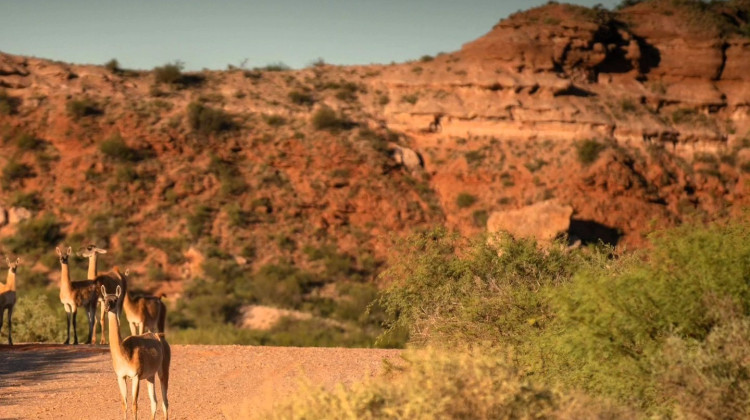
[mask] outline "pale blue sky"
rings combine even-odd
[[[115,57],[124,68],[147,69],[176,60],[182,60],[189,71],[203,68],[224,69],[229,64],[238,65],[247,58],[247,67],[263,66],[270,63],[283,62],[294,68],[304,67],[319,57],[332,64],[358,64],[398,62],[460,49],[461,45],[486,33],[501,19],[514,12],[547,3],[542,0],[280,0],[273,1],[200,0],[0,0],[0,51],[78,63],[102,64]],[[576,0],[570,2],[590,6],[600,3],[611,9],[619,0]]]

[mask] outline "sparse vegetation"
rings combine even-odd
[[[215,212],[211,207],[204,205],[199,205],[192,214],[188,215],[186,220],[189,233],[194,240],[198,240],[209,232],[211,222],[212,224]]]
[[[416,94],[410,94],[408,95],[403,95],[401,98],[401,102],[406,103],[413,105],[419,100],[419,96]]]
[[[16,113],[19,105],[20,105],[20,99],[9,95],[6,90],[0,90],[0,115],[12,115]]]
[[[123,162],[135,162],[141,159],[141,157],[137,150],[128,147],[123,138],[117,133],[106,140],[102,141],[99,146],[101,153],[106,157],[113,160]]]
[[[60,242],[64,237],[60,224],[54,216],[47,214],[43,216],[22,221],[18,226],[15,235],[3,238],[2,243],[14,254],[20,255],[27,254],[34,254],[42,252],[47,252]]]
[[[27,133],[23,133],[16,139],[16,144],[19,149],[23,151],[33,151],[44,150],[45,142],[33,135]]]
[[[38,192],[34,191],[29,193],[19,192],[15,193],[12,198],[10,204],[14,207],[20,207],[25,208],[31,210],[37,211],[42,209],[44,205],[44,201]]]
[[[105,63],[104,66],[107,70],[114,74],[120,73],[121,69],[118,61],[114,58]]]
[[[310,92],[297,90],[292,90],[294,91],[289,92],[288,96],[291,102],[297,105],[304,106],[312,106],[315,102],[314,98]]]
[[[185,64],[180,61],[174,61],[176,62],[166,64],[162,66],[155,67],[153,70],[154,76],[157,83],[169,84],[173,85],[179,83],[183,75],[182,72]]]
[[[593,139],[589,139],[576,143],[576,149],[577,153],[578,161],[584,165],[589,165],[597,160],[600,154],[606,147],[605,145]]]
[[[95,102],[89,98],[77,99],[79,100],[72,99],[67,102],[66,108],[69,116],[75,120],[79,120],[85,117],[101,115],[103,112]]]
[[[187,112],[187,116],[189,125],[194,131],[204,135],[215,134],[234,129],[236,127],[230,115],[223,110],[211,108],[198,102],[194,102],[188,105]]]
[[[3,185],[7,187],[15,183],[21,182],[25,179],[36,176],[32,167],[25,163],[14,161],[16,160],[11,160],[3,167],[2,176]]]
[[[477,201],[477,197],[471,194],[463,192],[465,193],[460,193],[457,197],[456,201],[456,205],[460,208],[467,208],[472,206]]]
[[[339,117],[335,111],[329,107],[323,106],[313,114],[312,121],[313,127],[318,130],[337,131],[343,129],[348,128],[349,124],[345,119]]]

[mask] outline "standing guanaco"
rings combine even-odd
[[[68,259],[72,252],[71,246],[67,248],[66,252],[62,252],[58,246],[56,249],[61,265],[61,274],[60,297],[61,302],[65,308],[67,320],[67,337],[64,344],[69,344],[70,340],[70,329],[72,321],[74,336],[74,344],[78,344],[76,322],[77,308],[85,308],[89,324],[89,337],[85,344],[91,344],[92,340],[93,328],[95,320],[96,306],[98,297],[94,281],[89,280],[72,282],[70,278]]]
[[[78,250],[77,255],[88,258],[89,262],[88,266],[87,279],[92,281],[97,279],[98,273],[98,254],[106,254],[108,250],[97,247],[94,243]],[[98,303],[100,306],[100,313],[99,324],[101,328],[101,335],[100,344],[105,344],[105,313],[103,306],[103,298],[101,295],[99,286],[97,287]],[[113,291],[120,283],[115,276],[101,278],[107,290]],[[95,318],[93,333],[93,342],[96,342],[97,323]],[[118,316],[121,312],[122,302],[118,303]]]
[[[146,295],[134,296],[128,290],[128,283],[129,269],[121,276],[121,280],[123,287],[123,300],[122,305],[131,330],[131,335],[143,334],[146,330],[153,332],[165,333],[166,305],[162,302],[160,297]]]
[[[126,379],[131,377],[133,417],[137,420],[137,404],[140,379],[146,379],[151,406],[151,419],[154,419],[157,409],[157,403],[155,389],[155,377],[158,375],[161,384],[162,406],[166,419],[168,419],[168,400],[167,396],[171,355],[171,349],[163,334],[148,333],[130,336],[123,340],[120,335],[119,318],[116,311],[117,303],[123,292],[121,287],[117,286],[114,294],[109,294],[103,285],[100,290],[104,298],[105,310],[108,316],[109,332],[109,343],[113,366],[117,379],[122,399],[123,418],[127,419],[127,398]]]
[[[7,279],[5,284],[0,284],[0,327],[2,327],[3,315],[4,312],[7,308],[8,316],[8,344],[12,346],[12,319],[13,309],[16,302],[16,274],[17,268],[21,260],[17,258],[15,262],[11,262],[9,258],[6,257],[6,261],[9,267]]]

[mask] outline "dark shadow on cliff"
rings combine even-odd
[[[586,220],[581,220],[573,218],[571,221],[568,233],[571,242],[575,242],[576,240],[580,240],[582,245],[603,243],[607,245],[616,246],[623,235],[618,229],[610,227],[594,221]]]

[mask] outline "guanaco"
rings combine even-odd
[[[158,297],[149,295],[133,296],[128,290],[128,283],[129,269],[121,276],[121,280],[123,287],[123,301],[122,305],[131,330],[132,335],[143,334],[146,329],[151,332],[165,333],[166,310],[166,306],[161,300],[163,295]]]
[[[87,275],[87,279],[93,281],[97,279],[98,275],[98,254],[106,254],[108,250],[97,247],[94,243],[80,249],[76,254],[82,257],[88,258],[89,262]],[[101,329],[101,333],[100,344],[105,344],[105,313],[103,303],[103,298],[100,293],[100,288],[97,287],[98,303],[100,310],[99,324]],[[121,285],[119,281],[115,276],[111,276],[102,278],[96,286],[100,286],[103,282],[107,290],[113,291],[117,285]],[[93,342],[96,343],[97,325],[96,318],[93,330]],[[121,315],[122,302],[119,302],[118,309],[118,315]]]
[[[118,285],[114,294],[109,294],[103,285],[100,290],[104,298],[104,306],[108,316],[109,336],[109,343],[113,366],[117,379],[122,399],[123,418],[127,419],[127,400],[126,379],[131,377],[132,397],[132,407],[133,417],[137,420],[137,404],[140,379],[146,379],[151,406],[151,420],[155,418],[157,407],[155,388],[155,378],[158,374],[161,386],[162,400],[162,408],[166,419],[168,419],[168,399],[167,395],[171,357],[171,349],[163,334],[148,333],[140,335],[129,336],[124,340],[120,336],[119,319],[117,312],[117,303],[124,291]]]
[[[15,262],[11,262],[9,258],[6,257],[6,261],[9,267],[7,279],[4,285],[0,283],[0,327],[2,326],[3,316],[6,308],[8,313],[8,344],[13,346],[12,335],[12,319],[13,309],[16,302],[16,274],[17,268],[20,263],[20,259],[18,257]]]
[[[56,249],[61,265],[61,274],[60,299],[66,312],[67,322],[67,337],[64,344],[69,344],[70,340],[70,335],[71,319],[74,333],[74,344],[78,344],[76,320],[77,310],[80,307],[85,309],[89,324],[89,337],[85,344],[91,344],[96,311],[97,297],[98,299],[95,282],[90,280],[72,282],[70,278],[68,259],[72,252],[71,246],[67,248],[66,252],[62,252],[58,246]]]

